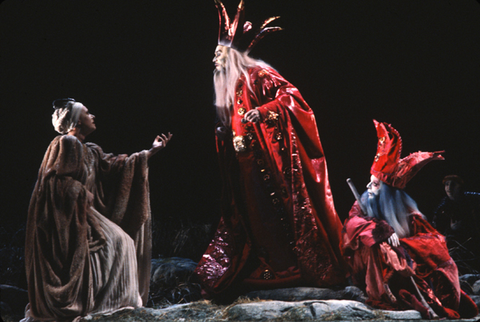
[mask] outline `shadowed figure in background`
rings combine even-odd
[[[448,318],[473,317],[479,313],[475,304],[460,288],[457,266],[449,255],[444,237],[433,228],[418,209],[415,201],[403,190],[408,182],[424,165],[433,160],[444,160],[439,152],[416,152],[400,160],[402,141],[399,134],[390,124],[374,121],[378,138],[377,152],[371,170],[371,180],[359,201],[355,202],[344,225],[343,236],[343,245],[346,258],[350,266],[353,283],[366,291],[369,304],[375,307],[387,309],[416,309],[426,318],[444,317]]]
[[[443,178],[446,195],[442,200],[436,210],[431,224],[441,233],[446,236],[448,247],[450,254],[457,264],[460,274],[480,274],[480,193],[464,191],[464,184],[463,179],[456,175],[449,175]]]
[[[83,104],[72,99],[55,100],[52,122],[56,131],[60,133],[50,144],[44,157],[30,202],[27,223],[25,255],[29,300],[24,321],[71,321],[91,313],[109,312],[126,307],[139,307],[147,303],[150,278],[151,244],[151,219],[147,160],[168,144],[171,134],[156,137],[151,148],[131,155],[116,155],[104,153],[98,145],[85,142],[85,138],[96,129],[95,118]]]
[[[280,27],[265,27],[278,17],[269,18],[257,28],[244,19],[244,2],[240,1],[235,18],[231,23],[223,4],[216,0],[220,23],[219,37],[213,60],[215,64],[214,81],[217,113],[219,122],[216,132],[217,148],[223,182],[222,216],[215,235],[196,269],[205,291],[212,296],[229,294],[234,296],[243,290],[262,289],[302,285],[329,286],[342,284],[346,276],[340,246],[341,223],[336,212],[329,183],[326,163],[313,112],[296,88],[266,63],[252,58],[248,55],[252,47],[266,34],[280,29]]]

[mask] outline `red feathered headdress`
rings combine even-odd
[[[429,152],[415,152],[404,158],[400,159],[402,147],[402,140],[398,131],[389,124],[384,122],[378,122],[374,120],[378,138],[377,151],[371,169],[371,174],[387,184],[400,189],[404,189],[406,185],[424,165],[434,160],[444,160],[440,153],[445,151]]]
[[[244,1],[240,0],[234,20],[231,22],[223,3],[219,0],[215,0],[215,4],[218,10],[219,16],[219,25],[218,44],[224,46],[231,47],[248,54],[250,51],[265,35],[283,29],[280,27],[265,27],[271,22],[279,18],[279,16],[269,18],[264,21],[259,27],[254,30],[251,22],[245,20],[245,8]]]

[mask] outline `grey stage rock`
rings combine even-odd
[[[396,312],[380,310],[374,310],[362,303],[356,301],[346,300],[326,300],[324,301],[309,301],[295,302],[273,301],[265,301],[237,304],[226,309],[224,317],[229,321],[267,321],[271,320],[286,321],[308,321],[312,320],[323,321],[341,321],[364,320],[420,320],[421,316],[419,312],[413,310]]]
[[[465,274],[458,277],[461,282],[466,282],[472,285],[478,280],[480,280],[480,274]]]
[[[478,280],[473,284],[472,288],[473,290],[473,294],[478,295],[480,295],[480,280]]]
[[[417,320],[421,319],[421,313],[415,310],[397,311],[392,311],[382,310],[381,313],[384,317],[384,319],[395,320],[407,321],[410,320]]]
[[[300,302],[267,301],[245,303],[234,305],[226,309],[225,316],[228,320],[245,321],[258,321],[263,320],[278,319],[285,315],[290,316],[289,311],[295,308],[295,320],[300,321],[313,318],[312,313],[304,303]]]
[[[324,300],[335,299],[339,300],[341,299],[358,301],[364,303],[366,298],[363,292],[358,288],[354,286],[348,286],[340,290],[334,290],[326,288],[302,287],[267,290],[253,291],[247,294],[246,297],[252,299],[265,299],[283,301],[292,301],[315,300]]]
[[[159,286],[168,287],[174,286],[182,282],[188,281],[197,265],[197,263],[190,259],[177,257],[172,257],[170,258],[162,258],[152,259],[151,272],[151,283],[159,285]]]
[[[201,299],[201,285],[192,281],[193,272],[198,264],[192,260],[186,258],[172,257],[170,258],[162,258],[152,259],[151,273],[150,294],[149,305],[151,306],[167,302],[171,304],[197,301]]]
[[[315,317],[320,317],[321,320],[325,320],[333,316],[337,319],[350,319],[359,320],[372,319],[376,318],[376,314],[369,308],[364,304],[356,301],[344,300],[329,300],[325,301],[321,301],[315,302],[311,304],[313,313]]]
[[[280,301],[266,301],[262,300],[253,302],[238,302],[228,306],[220,306],[214,305],[207,301],[173,305],[164,309],[141,308],[133,310],[125,310],[109,315],[97,314],[83,318],[81,321],[111,322],[166,321],[181,321],[185,322],[194,321],[270,321],[274,322],[287,321],[367,321],[375,322],[384,321],[394,322],[399,321],[423,321],[419,312],[413,310],[403,311],[395,311],[375,310],[360,302],[348,300],[319,300],[292,302]],[[461,319],[462,322],[469,322],[478,321],[478,317],[471,319]]]
[[[459,280],[461,288],[465,292],[470,295],[472,294],[476,294],[474,288],[473,288],[475,283],[479,280],[480,280],[480,274],[465,274],[461,276],[459,276]]]
[[[79,321],[113,322],[128,322],[151,321],[220,321],[223,314],[223,309],[206,301],[201,301],[197,302],[184,304],[176,304],[163,309],[143,308],[139,308],[132,310],[124,310],[116,312],[112,314],[93,314],[83,318]]]

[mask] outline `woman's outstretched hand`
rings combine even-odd
[[[166,147],[167,143],[170,141],[173,136],[169,131],[168,135],[163,134],[159,135],[155,138],[151,148],[148,152],[148,158],[149,158],[165,147]]]

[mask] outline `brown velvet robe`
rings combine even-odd
[[[104,153],[100,147],[91,143],[82,144],[75,136],[57,136],[51,143],[46,153],[38,174],[38,179],[31,198],[27,222],[26,241],[26,271],[29,291],[30,309],[29,315],[35,319],[46,320],[68,321],[96,310],[101,310],[96,302],[105,302],[105,290],[94,291],[94,280],[99,278],[92,265],[92,253],[101,251],[110,240],[102,228],[105,224],[118,228],[113,223],[117,224],[122,230],[117,230],[123,234],[123,240],[131,240],[122,231],[126,232],[134,241],[134,256],[137,260],[137,273],[139,293],[145,305],[148,299],[151,253],[151,218],[149,194],[147,156],[145,152],[136,153],[130,156],[124,155],[116,156]],[[115,271],[118,264],[114,261],[108,271]],[[115,284],[121,282],[107,279],[109,283]],[[105,216],[106,220],[97,216]]]

